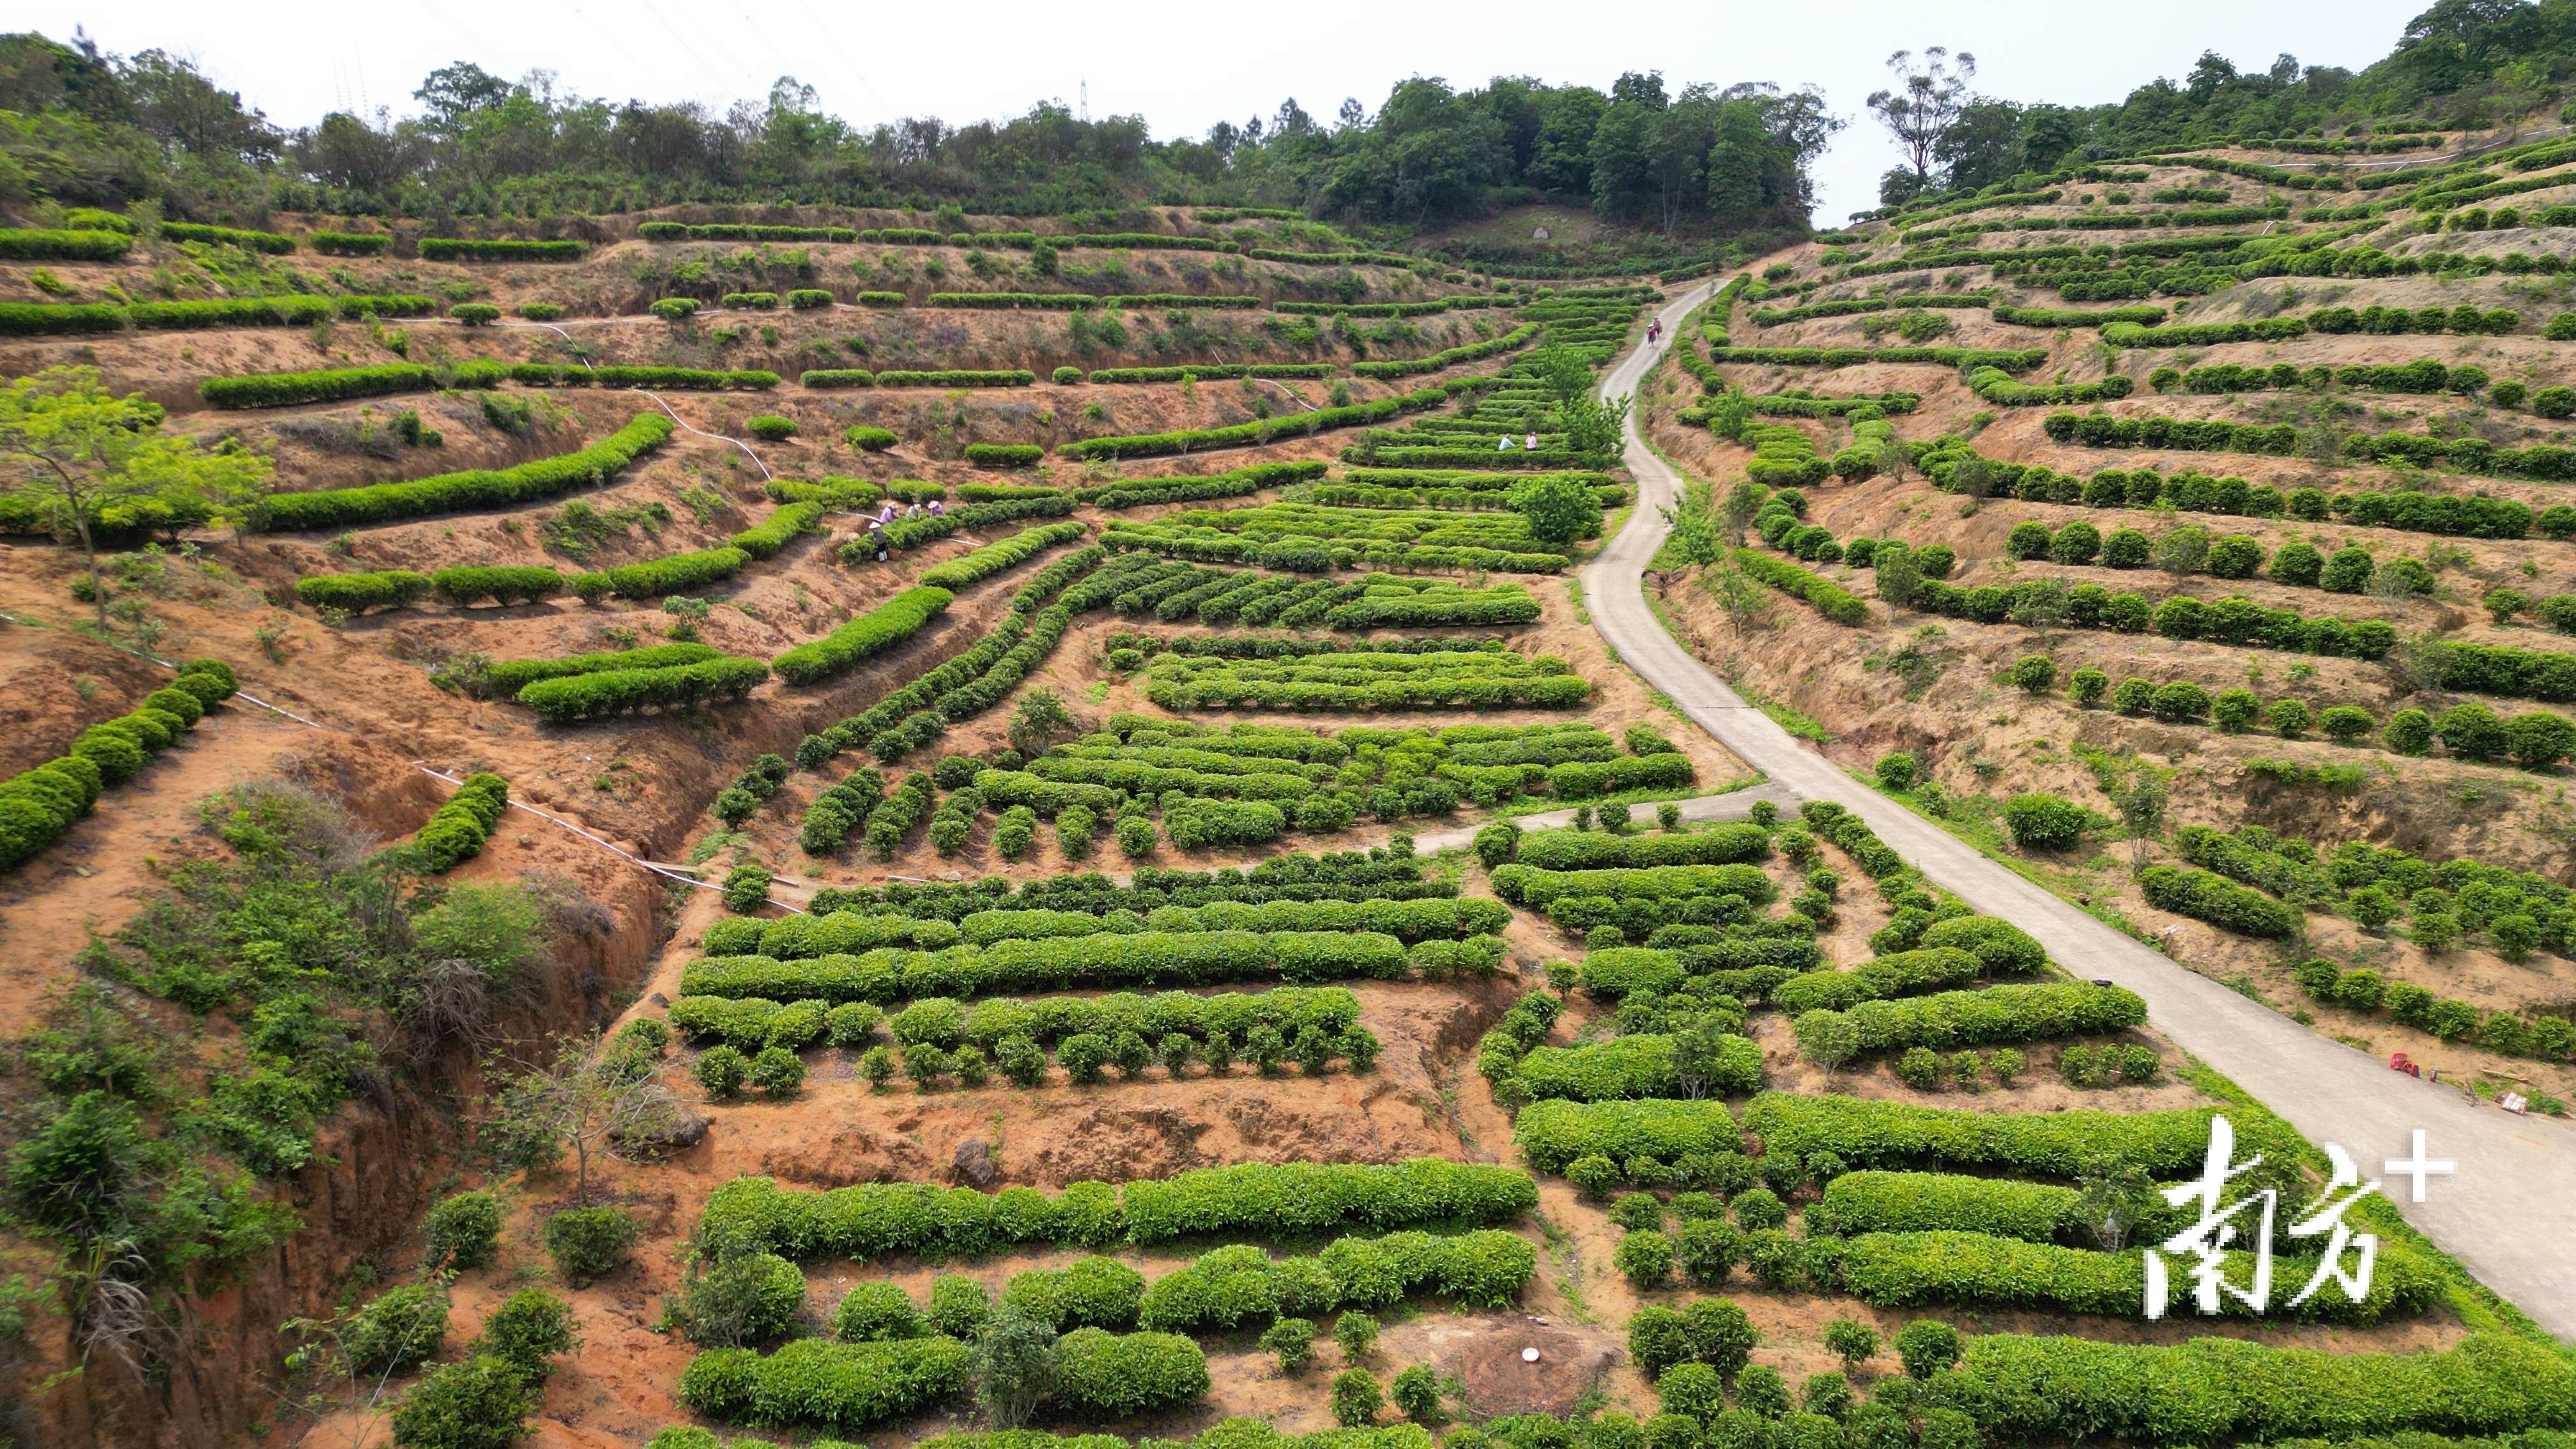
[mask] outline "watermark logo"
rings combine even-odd
[[[2160,1320],[2174,1301],[2175,1288],[2166,1253],[2184,1261],[2190,1299],[2201,1315],[2217,1315],[2231,1299],[2258,1317],[2268,1309],[2272,1290],[2274,1229],[2281,1204],[2278,1187],[2254,1188],[2229,1201],[2229,1186],[2263,1164],[2261,1152],[2236,1162],[2234,1125],[2223,1115],[2214,1115],[2201,1177],[2160,1190],[2167,1204],[2177,1208],[2196,1203],[2195,1221],[2145,1253],[2145,1317]],[[2379,1245],[2377,1235],[2352,1230],[2343,1217],[2354,1204],[2380,1188],[2380,1180],[2363,1181],[2353,1156],[2339,1144],[2327,1143],[2330,1180],[2285,1231],[2291,1241],[2324,1238],[2323,1249],[2314,1272],[2285,1306],[2297,1308],[2329,1284],[2355,1304],[2367,1298]],[[2411,1201],[2423,1202],[2426,1178],[2456,1173],[2456,1162],[2428,1157],[2425,1131],[2413,1132],[2411,1157],[2383,1161],[2383,1174],[2412,1178]],[[2231,1249],[2241,1241],[2249,1246],[2252,1262],[2250,1273],[2230,1263]]]

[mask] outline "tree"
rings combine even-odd
[[[1693,1099],[1701,1098],[1717,1078],[1724,1062],[1726,1045],[1732,1038],[1721,1029],[1713,1013],[1677,1034],[1673,1041],[1673,1058],[1677,1081],[1683,1096]]]
[[[207,451],[196,439],[163,433],[164,410],[139,393],[113,398],[96,368],[60,366],[13,380],[0,394],[0,496],[26,500],[59,537],[76,537],[84,551],[99,625],[104,628],[106,596],[98,571],[97,536],[231,522],[260,494],[274,467],[269,459],[253,453]]]
[[[1942,169],[1948,191],[1964,194],[2009,181],[2025,164],[2021,108],[2010,102],[1977,98],[1965,105],[1956,121],[1937,138],[1933,155]]]
[[[2147,1173],[2122,1158],[2097,1158],[2082,1164],[2079,1177],[2078,1220],[2083,1223],[2104,1252],[2122,1252],[2137,1221],[2155,1206],[2155,1186]]]
[[[1061,1371],[1056,1329],[1007,1302],[987,1321],[973,1351],[977,1403],[995,1424],[1005,1429],[1017,1429],[1056,1386]]]
[[[2160,832],[2166,815],[2169,793],[2165,776],[2153,766],[2140,762],[2131,774],[2126,784],[2112,794],[2124,827],[2132,842],[2133,872],[2144,868],[2146,843]]]
[[[1025,693],[1008,726],[1007,737],[1013,748],[1029,758],[1042,754],[1059,735],[1071,735],[1080,732],[1079,724],[1056,690],[1045,687],[1033,687]]]
[[[1920,189],[1930,187],[1934,149],[1970,104],[1969,84],[1976,72],[1976,59],[1966,51],[1957,54],[1955,71],[1945,47],[1928,47],[1918,68],[1910,51],[1897,51],[1888,58],[1887,68],[1899,81],[1898,87],[1872,93],[1866,101],[1904,150]]]
[[[1568,449],[1586,458],[1606,462],[1616,458],[1621,453],[1625,427],[1633,399],[1627,395],[1605,402],[1587,390],[1560,404],[1557,411],[1560,426],[1566,437]]]
[[[1793,1021],[1793,1031],[1802,1050],[1824,1070],[1829,1085],[1835,1071],[1858,1054],[1861,1044],[1858,1027],[1847,1014],[1834,1011],[1814,1010],[1802,1014]]]
[[[1668,547],[1684,565],[1699,566],[1715,562],[1721,553],[1716,527],[1711,485],[1704,480],[1692,479],[1685,484],[1682,496],[1675,504],[1659,508],[1659,513],[1668,530]]]
[[[1920,590],[1924,577],[1920,563],[1911,548],[1893,540],[1880,542],[1871,560],[1876,590],[1879,598],[1894,607],[1905,608]]]
[[[1507,495],[1508,504],[1524,518],[1531,536],[1544,544],[1563,545],[1600,532],[1601,509],[1588,486],[1566,475],[1546,475],[1515,484]]]
[[[670,1132],[684,1112],[677,1098],[650,1075],[638,1078],[598,1053],[596,1041],[565,1037],[551,1060],[514,1073],[497,1065],[492,1076],[497,1085],[487,1098],[489,1115],[478,1132],[478,1145],[486,1156],[504,1170],[531,1170],[553,1165],[568,1143],[576,1155],[575,1203],[586,1199],[591,1154],[625,1138],[650,1139]]]
[[[1737,483],[1728,493],[1722,512],[1731,545],[1735,547],[1744,547],[1749,527],[1769,495],[1767,489],[1748,480]]]

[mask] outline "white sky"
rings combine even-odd
[[[1820,167],[1820,227],[1876,203],[1876,180],[1897,154],[1862,106],[1891,50],[1941,44],[1980,58],[1979,90],[2023,102],[2104,103],[2162,74],[2180,81],[2205,46],[2254,71],[2285,50],[2307,63],[2359,68],[2383,56],[2426,0],[2164,0],[2143,7],[2004,0],[1811,0],[1807,3],[1689,5],[1643,0],[1366,7],[1003,0],[837,4],[830,0],[397,0],[356,9],[309,0],[267,0],[248,11],[203,0],[9,0],[0,25],[68,39],[76,24],[117,54],[158,47],[184,54],[282,126],[309,124],[332,109],[415,109],[409,95],[430,68],[464,58],[508,79],[544,66],[575,94],[729,105],[790,72],[818,89],[826,109],[861,127],[906,114],[936,114],[953,123],[1018,114],[1043,97],[1075,104],[1087,78],[1091,114],[1142,113],[1157,139],[1200,134],[1214,121],[1269,114],[1288,95],[1325,121],[1348,95],[1374,110],[1394,82],[1418,73],[1465,87],[1502,73],[1607,87],[1624,70],[1661,69],[1671,90],[1693,81],[1821,84],[1835,113],[1852,120]]]

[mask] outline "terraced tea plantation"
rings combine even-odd
[[[179,138],[121,149],[135,176],[73,186],[63,138],[147,133],[35,94],[128,64],[5,37],[31,118],[0,231],[0,640],[13,686],[0,789],[0,902],[18,1066],[6,1141],[10,1433],[35,1442],[1075,1449],[1915,1449],[2576,1444],[2576,1360],[2538,1324],[2266,1105],[2180,1045],[2163,1006],[1952,893],[1768,744],[1771,726],[2183,967],[2377,1056],[2396,1050],[2556,1143],[2575,1065],[2564,764],[2576,751],[2575,502],[2558,183],[2576,147],[2504,134],[2475,156],[2426,131],[2383,167],[2222,146],[1930,187],[1827,236],[1807,226],[1822,101],[1756,85],[1534,110],[1528,152],[1454,205],[1392,152],[1283,198],[1289,147],[1363,148],[1440,93],[1173,143],[1062,113],[970,129],[813,130],[831,180],[609,183],[600,157],[452,197],[449,131],[557,102],[457,66],[377,186],[343,118],[240,158],[227,185],[166,186]],[[1657,547],[1644,587],[1667,632],[1747,696],[1719,719],[1666,655],[1602,642],[1629,566]],[[1611,149],[1632,121],[1688,151],[1689,195],[1627,196]],[[1041,131],[1067,138],[1001,190],[982,167]],[[756,131],[818,104],[781,80]]]

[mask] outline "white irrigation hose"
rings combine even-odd
[[[774,476],[754,450],[741,440],[700,430],[689,424],[677,414],[663,398],[641,387],[629,389],[649,397],[659,405],[680,428],[694,435],[728,443],[741,449],[761,469],[765,481],[774,481]],[[562,328],[551,323],[514,324],[548,328],[563,336],[568,343],[574,340]],[[597,371],[586,356],[577,356],[587,371]]]
[[[689,424],[676,413],[665,400],[658,395],[639,387],[632,390],[650,398],[663,408],[676,424],[684,430],[698,436],[729,443],[741,449],[761,469],[765,480],[772,480],[774,476],[754,451],[740,440],[700,430]]]
[[[723,887],[707,882],[687,873],[635,856],[601,837],[564,819],[513,798],[508,803],[509,808],[524,811],[556,825],[639,867],[663,877],[701,889],[721,891]],[[438,770],[421,761],[413,764],[423,773],[455,786],[462,786],[463,780],[456,775]],[[771,898],[767,902],[801,915],[809,912],[792,904]]]

